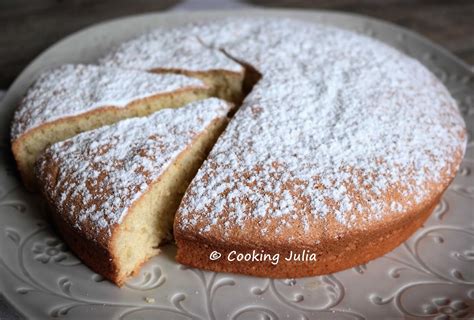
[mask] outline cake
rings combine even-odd
[[[35,189],[34,172],[34,163],[41,151],[53,143],[64,140],[78,133],[116,122],[124,118],[147,115],[164,107],[178,107],[195,100],[204,98],[209,96],[209,88],[200,80],[180,75],[169,74],[157,75],[141,71],[127,70],[110,67],[78,64],[80,65],[64,65],[42,73],[29,89],[20,104],[14,116],[11,131],[12,150],[24,183],[30,191]]]
[[[406,239],[425,221],[454,177],[464,154],[467,139],[464,123],[454,100],[439,80],[417,61],[380,42],[351,32],[294,21],[276,20],[229,20],[192,27],[204,43],[223,50],[236,59],[252,65],[262,75],[218,141],[186,192],[175,218],[174,234],[178,249],[177,261],[190,266],[212,270],[278,278],[291,278],[331,273],[367,262],[393,249]]]
[[[166,110],[174,116],[125,120],[117,125],[84,133],[49,148],[39,159],[37,174],[61,232],[73,250],[94,270],[120,285],[150,256],[156,254],[156,246],[173,233],[178,250],[176,260],[182,264],[209,270],[278,278],[289,278],[331,273],[369,261],[395,248],[423,224],[456,174],[465,151],[467,136],[464,123],[455,101],[440,81],[419,62],[377,40],[345,30],[289,19],[230,18],[210,22],[194,23],[174,28],[163,28],[127,41],[99,60],[101,67],[140,72],[157,72],[167,77],[175,73],[200,79],[210,87],[210,95],[242,104],[237,108],[227,108],[233,118],[219,137],[223,125],[219,125],[205,144],[205,151],[212,149],[202,165],[203,156],[195,160],[189,171],[180,166],[162,172],[161,157],[144,162],[139,152],[131,152],[131,146],[153,140],[143,137],[153,131],[150,125],[143,125],[148,130],[113,140],[118,152],[91,141],[108,141],[135,121],[167,128],[186,116],[188,125],[213,117],[205,116],[209,99],[198,103],[201,107]],[[182,189],[172,195],[166,215],[155,208],[141,210],[140,205],[163,184],[152,179],[175,181]],[[153,178],[139,187],[134,185],[136,169],[145,164],[153,167]],[[132,154],[126,161],[127,172],[116,169],[111,158]],[[129,220],[149,226],[161,225],[154,231],[144,232],[129,225]],[[128,191],[120,200],[107,189],[120,187]],[[117,244],[141,243],[135,251]],[[153,232],[160,235],[143,242],[140,237]],[[167,161],[184,161],[189,157],[176,155]],[[130,255],[129,263],[121,263],[121,255]],[[168,132],[170,141],[180,137],[174,132]],[[92,200],[101,199],[101,210]],[[194,144],[180,141],[176,147]]]
[[[194,102],[178,109],[165,109],[148,116],[124,120],[112,125],[85,132],[51,146],[38,159],[36,170],[41,191],[50,205],[53,219],[67,244],[89,267],[120,286],[131,275],[148,259],[159,252],[159,244],[170,239],[174,215],[180,200],[187,186],[227,122],[227,114],[231,108],[230,103],[214,98]]]
[[[131,40],[124,42],[104,57],[100,59],[99,63],[106,66],[144,70],[157,73],[176,73],[198,78],[211,87],[212,95],[234,102],[239,103],[242,98],[242,85],[245,75],[245,68],[239,63],[228,56],[222,51],[205,45],[195,33],[187,33],[189,28],[178,28],[160,28]]]
[[[464,124],[455,102],[440,81],[417,61],[376,40],[344,30],[285,19],[225,19],[217,22],[191,24],[174,30],[169,34],[183,33],[187,37],[196,36],[205,47],[224,52],[234,60],[251,67],[262,76],[249,93],[189,187],[177,212],[174,227],[174,236],[178,248],[177,261],[198,268],[273,277],[296,277],[330,273],[368,261],[389,251],[401,243],[426,219],[453,178],[464,154],[466,139]],[[147,48],[151,46],[157,51],[173,49],[158,47],[144,36],[135,41],[134,47]],[[283,257],[308,255],[318,261],[287,261]],[[121,49],[122,61],[136,59],[128,49]],[[179,69],[196,71],[195,61],[187,61]],[[162,61],[158,61],[145,69],[160,69]],[[134,63],[138,69],[143,65],[139,54]],[[281,259],[275,265],[270,258],[280,253]],[[215,250],[222,255],[218,260],[210,258]],[[160,30],[159,34],[167,39],[167,30]],[[237,254],[244,260],[247,255],[251,261],[238,261]],[[118,61],[117,67],[131,67]]]

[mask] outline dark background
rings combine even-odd
[[[6,89],[20,72],[36,55],[61,38],[75,31],[100,21],[128,15],[171,9],[183,1],[176,0],[0,0],[0,88]],[[469,64],[474,64],[474,0],[365,0],[361,1],[351,0],[245,0],[235,0],[234,2],[262,7],[331,9],[362,14],[390,21],[414,30],[448,49]]]

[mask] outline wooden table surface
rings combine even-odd
[[[122,16],[147,12],[168,10],[187,1],[164,0],[4,0],[0,0],[0,88],[7,88],[26,65],[43,50],[66,35],[97,22]],[[361,1],[347,0],[233,0],[243,5],[252,5],[262,7],[307,8],[337,10],[367,15],[390,21],[413,30],[442,45],[469,64],[474,64],[474,0],[365,0]],[[203,9],[210,3],[203,0]],[[195,6],[199,7],[198,0],[194,0]],[[216,9],[223,8],[215,5]]]

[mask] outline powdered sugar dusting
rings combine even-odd
[[[193,181],[178,211],[177,226],[184,230],[196,226],[200,233],[216,232],[224,237],[237,234],[244,228],[255,226],[261,233],[281,232],[286,228],[301,226],[303,234],[322,219],[334,220],[342,226],[364,228],[363,221],[379,220],[392,214],[400,214],[412,206],[424,203],[435,193],[439,194],[456,171],[466,143],[464,124],[455,102],[441,83],[420,63],[373,39],[338,29],[289,20],[262,20],[231,19],[188,26],[187,34],[195,34],[207,45],[224,50],[230,55],[255,67],[263,75],[233,119]]]
[[[135,100],[162,93],[166,93],[189,87],[204,87],[203,83],[199,80],[180,75],[170,74],[151,74],[151,73],[90,65],[64,65],[43,73],[28,91],[15,114],[12,130],[12,139],[15,139],[29,130],[46,123],[59,119],[84,113],[104,106],[123,107]]]
[[[139,37],[123,43],[110,53],[101,59],[100,63],[107,66],[116,66],[124,68],[146,70],[161,69],[195,71],[202,71],[223,70],[237,72],[243,72],[243,67],[228,57],[220,51],[203,45],[200,40],[196,35],[188,33],[188,29],[185,26],[183,29],[179,28],[170,29],[160,28]]]
[[[63,214],[65,220],[69,221],[93,239],[110,233],[114,225],[121,222],[134,202],[146,192],[151,183],[157,180],[181,152],[185,150],[196,136],[207,128],[214,119],[225,117],[230,108],[229,104],[221,100],[213,98],[195,102],[178,109],[165,109],[147,117],[128,119],[113,125],[82,133],[70,139],[55,144],[48,148],[38,161],[37,171],[46,195],[54,205],[57,212]]]

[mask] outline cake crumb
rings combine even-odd
[[[149,297],[145,297],[145,301],[150,304],[155,303],[155,298]]]

